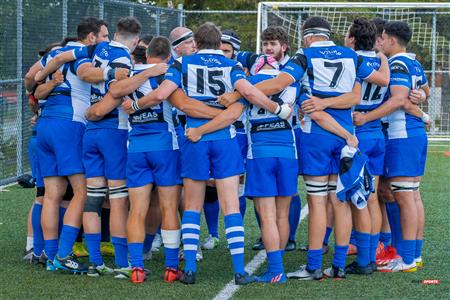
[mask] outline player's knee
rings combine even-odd
[[[306,180],[305,182],[306,190],[307,194],[313,196],[327,196],[328,192],[328,182],[323,182],[311,180]]]
[[[124,185],[119,185],[121,186],[110,187],[109,190],[109,199],[111,200],[120,198],[124,198],[128,196],[128,190],[126,186]]]
[[[390,184],[391,190],[393,193],[402,192],[413,192],[418,190],[419,188],[420,182],[411,182],[401,181],[397,181],[395,182],[391,182]]]
[[[87,186],[87,198],[85,202],[84,208],[83,212],[93,212],[97,213],[99,217],[101,217],[102,207],[104,201],[105,201],[108,188],[106,187],[97,187]]]

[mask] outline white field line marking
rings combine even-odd
[[[248,274],[252,275],[264,262],[266,258],[266,254],[265,250],[262,250],[257,253],[249,263],[245,266],[245,270]],[[215,300],[227,300],[231,298],[237,291],[241,287],[235,284],[233,279],[212,299]],[[309,211],[308,209],[308,205],[306,204],[301,211],[299,223],[307,216]]]
[[[12,182],[14,183],[10,183],[5,185],[0,186],[0,192],[3,191],[8,191],[10,190],[5,189],[9,187],[17,184],[17,182]]]

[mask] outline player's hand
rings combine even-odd
[[[411,102],[417,105],[418,104],[419,104],[426,100],[427,97],[425,91],[424,91],[421,89],[414,89],[410,91],[409,97],[408,97]]]
[[[359,141],[358,141],[357,137],[353,135],[349,135],[346,139],[346,141],[347,145],[354,148],[358,148]]]
[[[61,84],[65,81],[63,73],[59,70],[57,70],[52,76],[52,81],[55,86],[57,86]]]
[[[39,115],[35,114],[31,117],[30,121],[32,126],[36,125],[38,117],[38,116]]]
[[[233,92],[229,93],[226,93],[222,95],[217,98],[217,102],[222,105],[226,107],[228,107],[232,104],[236,102],[237,100],[235,97]]]
[[[129,99],[124,100],[122,104],[122,107],[127,114],[129,114],[129,115],[134,113],[135,111],[132,106],[132,100],[128,98]]]
[[[160,63],[146,70],[147,71],[146,73],[147,77],[153,77],[161,75],[166,73],[169,67],[169,65],[164,63]]]
[[[366,117],[365,115],[359,112],[354,112],[353,115],[353,124],[356,126],[361,126],[365,124],[367,122]]]
[[[319,98],[314,96],[309,96],[309,99],[303,102],[301,106],[302,109],[304,113],[311,113],[315,111],[320,111],[325,110],[328,106],[328,102],[324,99]]]
[[[126,68],[115,68],[114,71],[115,71],[114,76],[114,78],[118,81],[128,78],[130,73],[130,70]]]
[[[201,134],[199,129],[197,128],[187,128],[185,132],[185,136],[191,141],[193,142],[197,142],[202,138],[202,134]]]
[[[34,79],[37,84],[40,84],[44,82],[45,78],[46,77],[42,77],[42,70],[41,70],[37,72]]]

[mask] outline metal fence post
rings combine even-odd
[[[130,5],[129,10],[129,14],[130,16],[134,16],[134,6],[132,5]]]
[[[22,130],[23,124],[22,103],[23,105],[22,92],[22,80],[17,85],[16,119],[17,127],[17,140],[16,155],[17,167],[16,172],[17,176],[23,175],[23,158],[22,160],[23,138],[22,140],[23,135]],[[22,63],[23,47],[22,43],[23,29],[23,5],[22,0],[17,0],[17,17],[16,21],[17,31],[17,51],[16,55],[17,71],[16,78],[21,79],[22,77]]]
[[[67,35],[68,25],[68,2],[67,0],[63,0],[62,3],[62,36],[63,40]]]
[[[429,112],[432,118],[435,119],[439,114],[439,108],[441,108],[436,105],[436,96],[435,98],[436,92],[436,58],[437,52],[436,41],[437,27],[436,29],[437,23],[437,18],[436,11],[434,11],[432,21],[432,63],[431,86],[431,94],[433,98],[431,102],[429,102]],[[431,131],[435,131],[435,125],[433,121]]]
[[[178,17],[179,15],[179,22],[178,22],[180,27],[183,27],[185,22],[184,21],[185,16],[184,15],[184,9],[183,4],[179,4],[177,8],[178,8],[179,12]]]
[[[101,0],[99,2],[99,19],[103,20],[104,18],[104,2],[105,1]]]
[[[162,10],[158,9],[156,11],[156,35],[159,36],[160,34],[160,23],[161,11]]]

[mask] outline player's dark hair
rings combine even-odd
[[[146,62],[146,48],[142,46],[136,46],[135,50],[131,53],[133,60],[135,64],[145,64]]]
[[[171,46],[169,40],[165,37],[160,36],[152,39],[147,49],[146,54],[147,52],[147,57],[154,57],[159,58],[163,60],[168,58],[170,56],[171,50]]]
[[[374,23],[364,18],[357,18],[353,20],[353,21],[349,29],[349,37],[353,37],[355,40],[355,50],[372,50],[374,46],[376,38],[376,28]]]
[[[56,47],[61,46],[61,43],[54,43],[50,44],[45,48],[38,51],[38,55],[41,57],[42,57],[52,50],[52,49]]]
[[[146,34],[142,36],[141,37],[139,41],[139,42],[143,42],[144,44],[148,46],[153,38],[153,35],[147,34]]]
[[[200,26],[194,34],[194,39],[196,43],[198,49],[219,49],[221,44],[221,32],[216,25],[211,22],[206,22]]]
[[[379,37],[381,36],[384,30],[384,28],[387,22],[387,20],[380,18],[374,18],[372,21],[374,24],[376,28],[376,36]]]
[[[142,26],[140,22],[134,17],[132,17],[128,16],[130,17],[125,17],[120,19],[117,24],[117,32],[119,35],[126,36],[137,36],[140,34]]]
[[[72,42],[78,41],[78,38],[76,37],[72,37],[68,36],[70,37],[66,37],[61,41],[60,46],[62,46],[63,47],[67,45],[67,43]]]
[[[315,28],[324,28],[329,30],[330,32],[331,30],[331,26],[328,21],[324,18],[319,16],[311,16],[313,17],[309,17],[304,23],[302,27],[302,31],[305,31],[306,29]]]
[[[83,18],[79,23],[77,27],[77,36],[79,40],[81,40],[85,39],[88,35],[88,34],[92,32],[96,35],[100,32],[101,26],[103,25],[107,27],[108,25],[105,21],[97,19],[98,18],[92,17],[86,17],[88,18]]]
[[[394,22],[388,22],[385,26],[384,31],[387,35],[395,37],[400,45],[404,47],[406,47],[412,37],[412,32],[408,24],[404,22],[396,21]]]
[[[289,47],[289,42],[288,35],[286,31],[283,27],[279,26],[269,26],[262,32],[261,36],[261,40],[264,41],[277,40],[279,41],[281,45],[286,44],[287,46],[287,50],[285,51],[288,51]]]

